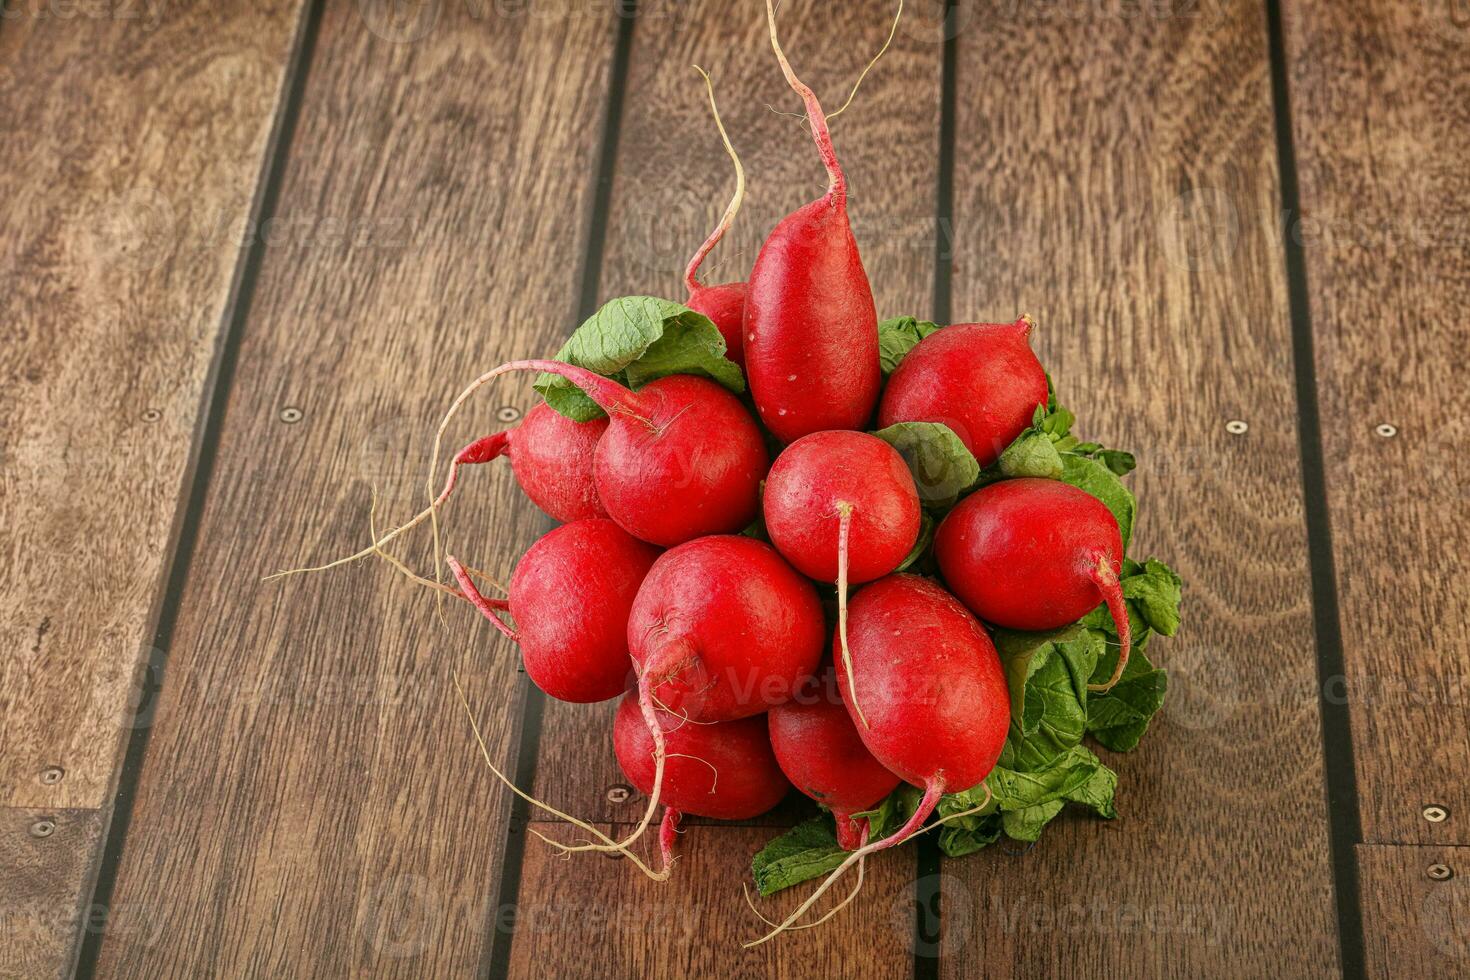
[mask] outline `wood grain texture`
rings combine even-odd
[[[742,901],[740,887],[748,878],[748,856],[770,836],[764,829],[726,826],[696,826],[683,835],[677,875],[667,883],[652,883],[619,860],[583,857],[609,867],[609,873],[558,858],[547,848],[528,848],[523,872],[520,903],[504,924],[515,928],[510,975],[517,978],[553,976],[568,980],[676,976],[697,980],[746,980],[819,977],[897,980],[913,975],[912,854],[889,851],[869,860],[863,889],[854,902],[821,928],[792,933],[746,951],[740,944],[759,938],[767,929]],[[762,914],[778,922],[804,900],[808,890],[794,888],[757,902]],[[848,895],[850,885],[833,888],[839,899]]]
[[[120,744],[131,727],[130,687],[148,645],[197,417],[241,248],[233,231],[248,218],[297,25],[299,3],[282,0],[221,11],[204,2],[106,7],[105,14],[58,19],[40,5],[8,7],[0,39],[0,114],[6,121],[8,161],[0,175],[0,426],[5,434],[0,474],[0,551],[6,555],[7,586],[0,598],[7,649],[0,680],[0,803],[16,806],[98,808],[111,796]],[[43,785],[36,776],[49,765],[66,769],[63,781]]]
[[[565,333],[574,307],[614,34],[611,13],[431,4],[432,23],[377,19],[379,7],[343,2],[325,12],[230,394],[213,477],[113,898],[119,906],[143,908],[166,927],[152,944],[109,934],[97,970],[105,976],[449,976],[473,972],[485,951],[509,801],[479,760],[450,678],[461,674],[496,757],[504,764],[518,696],[515,652],[465,606],[444,606],[378,562],[285,582],[261,583],[260,574],[303,561],[345,555],[366,543],[371,487],[386,518],[403,519],[423,505],[430,439],[444,409],[466,381],[513,354],[549,353]],[[476,566],[500,570],[544,528],[500,464],[467,474],[445,526],[448,546]],[[533,404],[529,379],[482,393],[449,434],[456,444],[503,425],[499,418]],[[428,571],[428,535],[417,536],[398,554]],[[280,420],[286,406],[303,413],[294,426]]]
[[[1003,321],[1028,311],[1039,323],[1033,340],[1084,436],[1136,451],[1140,466],[1129,480],[1141,503],[1135,556],[1159,555],[1177,568],[1186,583],[1184,625],[1177,637],[1149,651],[1170,671],[1170,697],[1139,750],[1105,758],[1121,775],[1116,823],[1066,815],[1023,857],[996,848],[942,866],[956,899],[945,903],[942,973],[958,979],[1004,962],[1019,976],[1323,976],[1335,974],[1338,955],[1329,850],[1283,254],[1269,224],[1279,205],[1265,16],[1259,4],[1202,5],[1174,14],[1153,8],[1023,7],[1003,2],[963,6],[958,45],[954,307],[956,320]],[[1230,418],[1249,422],[1245,436],[1227,434]]]
[[[1465,387],[1465,351],[1470,338],[1470,168],[1470,23],[1456,4],[1372,2],[1348,8],[1315,2],[1286,5],[1302,213],[1291,232],[1303,246],[1312,315],[1330,514],[1338,578],[1357,783],[1365,842],[1470,843],[1470,626],[1470,592],[1465,576],[1470,545],[1470,470],[1463,447],[1470,430],[1470,394]],[[1451,819],[1437,824],[1422,820],[1421,809],[1432,802],[1447,806]],[[1392,438],[1375,433],[1385,423],[1398,429]]]
[[[104,826],[105,810],[49,810],[0,807],[0,937],[0,978],[7,980],[37,980],[70,976],[79,930],[98,926],[85,907],[84,897]]]
[[[1356,849],[1363,896],[1363,916],[1371,926],[1366,935],[1366,971],[1370,977],[1463,977],[1470,968],[1470,848],[1433,845],[1413,846],[1359,845]],[[1438,880],[1447,870],[1453,876],[1446,880]]]
[[[825,192],[826,178],[805,124],[767,108],[798,112],[802,104],[786,85],[772,51],[760,4],[699,3],[652,6],[637,22],[607,244],[602,296],[650,293],[684,299],[683,266],[719,217],[734,187],[733,170],[715,129],[702,81],[689,65],[696,62],[711,72],[722,117],[747,172],[748,194],[731,232],[706,263],[705,283],[744,279],[764,238],[783,216]],[[901,28],[887,53],[865,80],[851,108],[832,123],[837,152],[851,183],[850,212],[880,316],[930,312],[934,282],[936,170],[942,50],[915,21]],[[611,804],[605,790],[626,781],[610,750],[610,729],[599,709],[549,702],[545,712],[535,792],[569,813],[605,821],[637,820],[643,798]],[[801,2],[784,5],[779,20],[782,44],[798,73],[834,112],[887,35],[896,6],[884,0],[834,6]],[[754,821],[766,825],[786,825],[803,805],[796,802]]]

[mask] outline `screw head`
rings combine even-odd
[[[42,818],[32,823],[29,829],[30,835],[35,838],[42,839],[47,838],[55,832],[56,826],[54,822],[51,818]]]
[[[49,766],[42,770],[38,778],[41,783],[47,785],[53,785],[61,782],[65,775],[65,771],[62,767],[56,766]]]
[[[497,419],[503,423],[509,423],[517,421],[521,416],[521,411],[517,408],[513,406],[503,406],[497,410]]]
[[[1424,806],[1421,812],[1424,819],[1432,823],[1443,823],[1448,817],[1448,810],[1443,805],[1435,804],[1430,804]]]
[[[161,411],[155,408],[149,408],[142,413],[141,417],[144,422],[149,423],[156,423],[161,419],[162,415]]]
[[[1377,435],[1383,438],[1391,438],[1397,435],[1398,431],[1395,425],[1387,423],[1380,423],[1374,430]]]
[[[1227,422],[1225,426],[1227,432],[1233,435],[1243,435],[1248,431],[1249,425],[1245,420],[1234,419]]]
[[[1441,863],[1430,864],[1426,870],[1426,874],[1431,880],[1440,881],[1448,880],[1453,877],[1454,871],[1448,866]]]
[[[625,803],[632,798],[633,792],[631,787],[619,784],[611,787],[607,790],[606,797],[608,801],[617,804]]]
[[[299,408],[291,407],[286,407],[280,411],[279,417],[282,422],[289,424],[294,424],[298,422],[303,418],[304,414]]]

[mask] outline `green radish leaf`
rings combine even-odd
[[[1022,433],[1001,455],[996,464],[1001,474],[1008,478],[1031,477],[1060,480],[1064,472],[1063,460],[1053,441],[1046,432],[1038,428],[1031,428]]]
[[[1133,495],[1122,483],[1117,474],[1098,460],[1068,452],[1063,454],[1063,467],[1062,480],[1091,494],[1107,506],[1117,520],[1125,551],[1130,541],[1133,524],[1136,516],[1137,504]]]
[[[1002,828],[1005,834],[1012,839],[1023,842],[1034,842],[1038,840],[1045,825],[1061,812],[1065,802],[1059,798],[1042,803],[1016,810],[1002,812]]]
[[[1142,564],[1139,574],[1126,575],[1121,581],[1122,591],[1130,606],[1130,611],[1135,610],[1151,630],[1166,636],[1173,636],[1177,631],[1180,620],[1180,606],[1182,599],[1182,579],[1163,562],[1149,558]]]
[[[868,819],[869,840],[877,840],[897,832],[914,814],[922,800],[923,791],[906,783],[902,783],[872,810],[852,814],[853,819]]]
[[[902,422],[872,433],[892,445],[903,457],[915,480],[921,503],[927,508],[944,509],[953,505],[963,493],[975,485],[980,475],[980,467],[977,460],[950,428],[942,423],[924,422]]]
[[[1010,730],[999,761],[1000,766],[1021,772],[1044,771],[1080,743],[1087,729],[1087,686],[1105,646],[1101,636],[1078,625],[1060,631],[1037,633],[997,630],[994,639],[1010,687],[1012,703]]]
[[[708,318],[676,302],[648,296],[630,296],[611,300],[583,323],[556,354],[554,359],[580,366],[636,389],[651,381],[674,374],[692,374],[712,379],[737,394],[745,392],[745,380],[739,367],[725,357],[726,344],[718,329]],[[605,414],[571,382],[545,372],[537,377],[535,387],[554,410],[576,421],[587,421]]]
[[[884,377],[889,376],[911,349],[923,339],[941,328],[935,323],[910,316],[902,316],[880,322],[878,326],[880,366]]]
[[[974,827],[964,827],[947,824],[940,828],[939,846],[942,852],[948,857],[961,857],[978,851],[999,839],[1002,833],[1001,820],[997,814],[974,819]],[[966,818],[958,822],[969,822]]]
[[[1135,644],[1119,682],[1104,694],[1094,693],[1088,703],[1087,732],[1100,744],[1115,752],[1127,752],[1135,748],[1145,733],[1152,718],[1162,705],[1167,691],[1167,673],[1154,667],[1141,644]],[[1116,663],[1118,651],[1114,648],[1098,663],[1096,676],[1101,683],[1110,675]]]
[[[752,875],[759,894],[764,897],[791,886],[829,873],[841,864],[848,854],[837,843],[834,826],[830,817],[824,816],[805,821],[768,843],[752,860]]]

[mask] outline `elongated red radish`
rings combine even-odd
[[[966,498],[944,519],[935,535],[935,554],[947,584],[978,617],[996,625],[1021,630],[1048,630],[1070,625],[1106,601],[1120,640],[1120,652],[1113,674],[1105,684],[1089,685],[1091,690],[1107,690],[1121,677],[1130,653],[1131,631],[1127,607],[1119,581],[1123,551],[1119,527],[1109,508],[1091,494],[1071,485],[1048,479],[1020,478],[992,484]]]
[[[869,854],[898,844],[919,831],[944,793],[966,791],[980,784],[994,767],[1006,739],[1010,718],[1009,690],[998,654],[983,627],[957,600],[934,583],[914,575],[891,574],[857,593],[850,610],[849,639],[857,687],[862,690],[869,725],[856,729],[867,750],[887,769],[925,791],[921,803],[904,826],[888,837],[867,843],[853,852],[782,925],[755,942],[764,942],[790,927],[851,865]],[[836,673],[850,713],[853,705],[844,672]],[[986,802],[966,813],[977,812],[990,802],[987,786]]]
[[[726,357],[744,368],[742,325],[746,287],[745,282],[732,282],[716,285],[702,285],[697,278],[699,267],[729,229],[742,203],[745,189],[745,176],[742,165],[730,141],[719,114],[710,76],[696,64],[695,69],[704,79],[708,92],[711,109],[724,146],[733,163],[736,175],[736,187],[733,195],[715,228],[690,259],[685,272],[685,280],[688,291],[687,306],[709,318],[719,330],[726,343]]]
[[[594,481],[608,516],[636,538],[669,547],[703,535],[738,531],[748,526],[758,512],[760,484],[769,462],[761,430],[736,397],[715,382],[688,375],[674,375],[652,381],[635,392],[610,379],[573,365],[549,360],[521,360],[502,365],[480,377],[457,397],[440,429],[440,438],[449,419],[475,390],[504,373],[519,371],[544,371],[568,378],[609,415],[609,424],[594,453]]]
[[[847,184],[835,154],[824,113],[814,93],[796,76],[780,47],[771,0],[766,0],[770,41],[789,85],[803,98],[814,139],[830,179],[827,194],[785,217],[768,236],[755,261],[747,287],[744,319],[746,371],[758,411],[767,428],[785,443],[816,431],[865,428],[877,403],[881,384],[876,313],[872,292],[847,216]]]
[[[452,459],[444,487],[428,508],[355,554],[322,565],[274,573],[267,580],[298,573],[324,571],[367,557],[423,522],[446,503],[456,487],[460,467],[490,462],[507,456],[518,484],[535,505],[561,523],[606,516],[596,491],[593,468],[595,447],[609,424],[605,417],[582,423],[567,418],[540,401],[526,415],[519,426],[483,437],[462,448]]]
[[[1048,394],[1045,370],[1029,346],[1030,318],[1024,316],[1011,324],[957,324],[938,330],[911,349],[888,380],[878,412],[880,428],[911,420],[943,423],[953,430],[982,466],[991,464],[1032,421],[1036,407],[1046,405]]]
[[[833,814],[839,843],[846,851],[860,847],[864,839],[867,821],[854,822],[851,814],[870,809],[881,801],[899,784],[899,777],[883,767],[865,747],[839,692],[833,669],[824,672],[810,697],[802,693],[784,704],[771,708],[768,714],[771,746],[784,774],[799,791],[827,807]]]
[[[774,546],[800,571],[811,578],[837,584],[839,605],[838,632],[840,651],[838,659],[851,682],[851,666],[845,643],[848,583],[864,583],[892,572],[912,550],[920,531],[921,509],[915,482],[901,455],[891,445],[870,434],[852,431],[825,431],[802,436],[781,452],[768,475],[763,500],[763,519]],[[861,703],[856,706],[862,724]]]
[[[666,868],[672,855],[673,833],[682,813],[725,820],[747,819],[768,811],[783,799],[790,787],[773,753],[764,718],[757,716],[717,723],[698,724],[655,707],[653,717],[663,741],[664,769],[657,801],[666,807],[659,838]],[[630,783],[652,800],[658,764],[656,744],[635,693],[628,693],[619,706],[614,723],[613,742],[618,761]]]
[[[814,587],[794,571],[769,545],[744,536],[711,536],[694,540],[667,551],[655,562],[638,593],[627,624],[629,650],[645,685],[661,708],[698,722],[725,721],[757,714],[787,700],[816,670],[823,654],[825,627],[821,604]]]
[[[566,524],[541,537],[518,562],[511,579],[508,600],[483,599],[468,574],[452,557],[447,560],[462,591],[497,628],[520,647],[527,675],[548,696],[577,704],[604,701],[622,694],[634,680],[627,644],[627,621],[636,593],[660,550],[631,536],[609,519],[591,519]],[[497,612],[508,609],[516,626],[509,626]]]

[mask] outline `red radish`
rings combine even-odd
[[[609,415],[609,424],[594,453],[594,477],[599,497],[610,518],[631,534],[650,543],[669,547],[704,535],[742,530],[757,516],[760,485],[769,460],[760,428],[735,396],[715,382],[688,375],[674,375],[653,381],[634,392],[617,382],[576,366],[551,360],[521,360],[502,365],[477,379],[454,402],[436,437],[435,459],[444,428],[463,402],[482,385],[507,372],[532,370],[553,373],[574,382]]]
[[[866,827],[853,821],[851,814],[873,808],[897,786],[900,778],[886,769],[867,750],[839,694],[833,670],[826,671],[815,694],[810,697],[800,695],[785,704],[774,707],[768,713],[771,746],[784,774],[801,792],[826,806],[834,816],[839,844],[847,851],[860,847]]]
[[[1119,581],[1123,551],[1119,527],[1110,510],[1099,499],[1076,487],[1052,479],[1020,478],[992,484],[967,497],[945,518],[935,536],[935,554],[947,584],[978,617],[996,625],[1019,630],[1048,630],[1070,625],[1106,601],[1122,647],[1112,676],[1105,684],[1089,686],[1094,690],[1106,690],[1116,683],[1126,665],[1130,650],[1131,632],[1127,608]]]
[[[945,792],[963,792],[981,784],[998,760],[1010,722],[1010,695],[999,656],[983,627],[957,600],[926,578],[896,573],[869,585],[857,594],[850,609],[849,639],[857,688],[861,690],[869,726],[856,729],[867,750],[887,769],[925,792],[913,816],[894,834],[856,849],[793,914],[758,942],[764,942],[788,928],[851,866],[873,852],[897,845],[919,831]],[[852,697],[843,672],[838,672],[838,685],[852,714]],[[984,804],[944,819],[951,820],[983,809],[989,802],[988,786]]]
[[[627,620],[637,591],[660,551],[629,535],[609,519],[592,519],[565,524],[540,538],[518,562],[510,582],[509,601],[482,597],[467,573],[451,556],[448,561],[463,594],[505,635],[520,646],[527,674],[542,691],[559,700],[578,703],[603,702],[626,691],[632,678],[627,642]],[[508,609],[516,625],[508,626],[496,612]]]
[[[687,306],[709,318],[719,330],[726,343],[726,357],[743,368],[742,324],[746,287],[743,281],[710,286],[700,284],[697,275],[700,265],[729,229],[741,205],[745,187],[745,177],[742,165],[732,146],[719,115],[710,78],[702,68],[695,66],[705,80],[713,115],[725,148],[734,164],[736,176],[736,189],[718,224],[689,261],[685,274],[685,280],[689,295]]]
[[[747,819],[768,811],[783,799],[790,787],[773,753],[764,719],[759,716],[711,724],[697,724],[660,709],[652,711],[662,739],[666,759],[657,801],[666,807],[660,834],[665,868],[671,857],[674,829],[683,813],[725,820]],[[620,704],[614,721],[613,746],[620,765],[631,784],[651,799],[658,776],[657,747],[636,695],[630,692]]]
[[[811,130],[829,177],[827,194],[782,219],[763,244],[749,277],[744,316],[744,353],[752,395],[765,426],[785,443],[824,429],[863,429],[872,416],[881,385],[876,314],[872,292],[847,216],[847,184],[834,151],[825,115],[813,91],[797,78],[779,45],[771,0],[766,1],[771,43],[788,83],[804,100]]]
[[[851,682],[851,666],[845,643],[848,582],[863,583],[891,573],[911,551],[920,532],[921,510],[915,482],[901,455],[890,444],[865,432],[829,431],[805,435],[784,449],[769,472],[763,499],[763,514],[769,537],[783,556],[807,577],[837,584],[839,604],[838,631],[841,663]]]
[[[822,608],[813,585],[797,574],[768,544],[743,536],[710,536],[689,542],[664,553],[654,564],[637,595],[627,625],[629,649],[644,685],[660,707],[697,722],[725,721],[757,714],[789,699],[801,683],[815,672],[822,656],[826,633]]]
[[[583,423],[570,420],[541,401],[528,412],[519,426],[480,438],[454,455],[444,487],[428,508],[357,553],[321,566],[278,573],[270,578],[301,572],[323,571],[366,557],[426,520],[447,501],[457,484],[459,466],[486,463],[505,456],[509,459],[518,484],[535,505],[557,521],[568,522],[607,516],[596,491],[593,466],[595,448],[609,424],[605,417]]]
[[[911,349],[888,380],[879,409],[879,426],[885,428],[898,422],[919,421],[943,423],[953,430],[982,466],[991,464],[1032,421],[1036,407],[1045,405],[1048,397],[1046,373],[1027,342],[1033,322],[1025,315],[1012,324],[957,324],[938,330]]]

